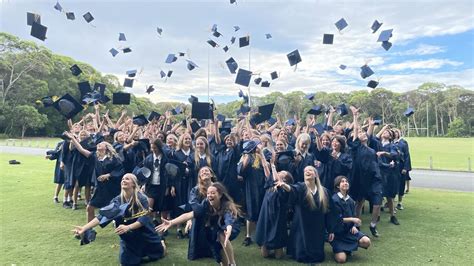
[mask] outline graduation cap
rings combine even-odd
[[[275,104],[276,103],[272,103],[270,104],[269,104],[261,106],[258,107],[258,113],[255,114],[252,118],[252,119],[255,124],[259,124],[271,118]]]
[[[323,37],[323,44],[333,44],[334,36],[333,34],[324,34]]]
[[[73,75],[75,76],[79,76],[82,72],[82,71],[77,64],[74,64],[74,65],[70,67],[70,69]]]
[[[295,125],[296,123],[296,121],[292,118],[288,119],[285,123],[287,125]]]
[[[291,163],[294,159],[294,151],[285,151],[281,152],[277,152],[276,155],[276,160],[280,166],[285,165],[287,165]]]
[[[270,117],[267,121],[270,125],[274,125],[277,121],[278,120],[272,117]]]
[[[174,159],[170,159],[169,158],[168,163],[165,164],[165,170],[168,176],[172,178],[175,178],[183,175],[187,166],[187,165],[182,162],[179,161]]]
[[[248,87],[249,85],[252,73],[253,72],[240,68],[236,76],[235,83],[243,86]]]
[[[85,231],[81,237],[80,241],[80,245],[85,245],[90,243],[94,241],[95,241],[96,237],[96,231],[92,229],[89,229]]]
[[[238,95],[239,97],[243,97],[244,95],[243,91],[240,89]]]
[[[230,40],[231,44],[234,44],[236,40],[236,37],[234,36],[230,38],[232,39]]]
[[[271,77],[273,81],[274,80],[278,78],[279,76],[277,72],[275,71],[271,73]]]
[[[149,123],[147,119],[144,115],[140,115],[133,117],[133,124],[140,126],[143,126]]]
[[[126,87],[132,88],[133,86],[134,79],[125,78],[124,81],[124,82],[123,86]]]
[[[46,37],[47,27],[35,22],[33,22],[32,25],[30,35],[34,37],[43,41],[47,38]]]
[[[226,46],[224,47],[223,48],[224,52],[226,52],[230,49],[228,48],[230,47]]]
[[[171,78],[171,76],[173,72],[172,70],[169,70],[167,74],[168,79],[170,76]]]
[[[346,115],[348,114],[348,110],[346,105],[345,104],[341,104],[337,106],[336,111],[341,117]]]
[[[34,22],[35,23],[41,24],[41,16],[38,14],[27,12],[27,24],[28,26],[32,26]]]
[[[162,78],[166,77],[166,73],[162,70],[160,72],[160,77]]]
[[[388,41],[392,36],[393,29],[387,29],[389,30],[385,30],[381,32],[378,38],[377,42],[381,42]]]
[[[108,205],[102,208],[100,208],[99,213],[102,217],[101,217],[99,225],[102,227],[104,227],[111,221],[124,216],[127,209],[129,205],[130,204],[126,203],[120,205],[115,202],[113,202]]]
[[[151,85],[147,87],[146,92],[147,93],[149,94],[155,90],[156,89],[152,86],[154,85]]]
[[[250,36],[243,36],[245,37],[240,37],[239,40],[239,46],[240,48],[248,46],[250,43]]]
[[[324,125],[322,123],[318,123],[313,126],[316,130],[319,135],[322,135],[324,133],[325,129]]]
[[[372,25],[371,28],[373,32],[371,33],[374,33],[381,27],[383,23],[381,23],[376,20],[375,20]]]
[[[189,71],[191,71],[195,68],[199,66],[198,65],[194,63],[194,62],[190,60],[186,60],[187,62],[187,67]]]
[[[161,37],[163,30],[163,29],[159,27],[157,27],[157,32]]]
[[[321,105],[316,105],[314,106],[306,113],[310,114],[317,115],[321,114],[324,110],[324,107]]]
[[[409,117],[414,114],[415,110],[413,108],[409,107],[404,113],[405,116],[408,117]]]
[[[383,41],[381,46],[387,51],[392,47],[392,43],[388,41]]]
[[[59,97],[55,96],[47,96],[42,98],[40,99],[42,100],[37,100],[36,103],[38,104],[42,104],[45,108],[53,106],[53,104],[57,99]]]
[[[152,121],[154,119],[159,119],[161,116],[162,115],[157,112],[153,111],[152,110],[148,117],[148,121]]]
[[[78,88],[80,92],[81,98],[82,99],[88,93],[92,92],[91,86],[89,82],[88,81],[78,82]]]
[[[88,12],[83,15],[83,16],[87,23],[89,23],[94,20],[94,18],[90,12]]]
[[[348,26],[348,24],[344,18],[341,18],[340,20],[335,23],[336,28],[340,31],[341,31]]]
[[[226,64],[229,70],[232,74],[235,74],[237,69],[238,69],[238,65],[236,61],[232,58],[234,57],[230,57],[229,59],[225,61]]]
[[[374,74],[373,70],[367,65],[365,65],[361,67],[360,66],[361,70],[360,74],[363,79],[367,78],[368,77],[369,77]]]
[[[109,51],[114,58],[119,52],[119,51],[114,48],[111,48]]]
[[[70,119],[83,110],[84,108],[80,103],[69,94],[66,94],[63,96],[57,101],[53,103],[53,107],[57,110],[64,116],[68,119]]]
[[[17,165],[22,163],[21,162],[16,160],[9,160],[9,164],[13,165]]]
[[[234,32],[238,32],[236,31],[240,30],[240,27],[236,25],[237,26],[233,26],[234,28]]]
[[[144,166],[143,167],[137,166],[133,169],[132,173],[137,177],[138,184],[141,185],[146,184],[148,179],[151,175],[151,170],[148,168]]]
[[[126,93],[116,92],[118,93],[113,93],[112,102],[113,104],[122,105],[129,105],[130,103],[131,97],[130,93]]]
[[[271,39],[272,37],[272,35],[268,33],[266,34],[265,35],[266,39]]]
[[[259,78],[254,79],[254,82],[257,86],[258,85],[262,82],[262,78],[261,77],[257,77]]]
[[[286,55],[289,61],[290,65],[291,66],[296,65],[302,61],[300,54],[298,50],[295,50]]]
[[[230,4],[232,4],[236,3],[236,0],[230,0]]]
[[[126,47],[122,49],[123,54],[124,53],[128,53],[132,52],[132,49],[130,47]]]
[[[193,133],[197,132],[201,127],[199,123],[197,121],[193,120],[190,124],[190,126],[192,130]]]
[[[176,61],[177,60],[177,56],[176,58],[175,54],[169,54],[166,59],[165,62],[166,63],[170,64]]]
[[[191,118],[195,118],[199,120],[204,119],[212,119],[214,118],[213,109],[211,106],[211,104],[207,102],[192,102]]]
[[[374,125],[378,125],[382,124],[382,119],[379,117],[375,117],[373,121]]]
[[[126,72],[127,76],[131,78],[136,76],[137,72],[137,70],[129,70],[127,71]]]
[[[88,93],[83,97],[82,98],[82,103],[87,104],[94,104],[100,100],[101,96],[99,92],[93,91]]]
[[[305,98],[311,101],[313,101],[315,97],[315,94],[313,93],[311,93],[307,95],[306,94]]]
[[[68,20],[75,20],[75,16],[74,12],[66,12],[66,16]]]
[[[213,32],[213,36],[215,36],[217,38],[221,36],[222,36],[222,34],[216,30],[216,31]]]
[[[247,105],[249,104],[242,104],[239,109],[238,112],[238,113],[240,112],[241,114],[245,114],[250,112],[251,108]]]
[[[270,87],[271,83],[270,85],[270,82],[266,81],[263,81],[261,84],[261,87]]]
[[[215,47],[219,45],[214,41],[212,40],[208,40],[207,43],[213,47],[215,48]]]
[[[172,115],[174,115],[181,114],[182,112],[182,108],[179,106],[177,106],[177,107],[171,110]]]
[[[119,33],[119,41],[126,41],[126,38],[124,33]]]
[[[347,66],[342,64],[338,67],[342,70],[344,70],[348,67]]]
[[[217,120],[223,122],[225,121],[226,117],[224,115],[220,114],[217,115]]]
[[[54,9],[55,9],[61,12],[63,11],[63,9],[59,2],[58,2],[54,5]]]
[[[256,148],[260,143],[260,141],[258,140],[252,140],[244,142],[243,147],[242,153],[243,152],[245,154],[251,153],[252,151],[256,149]]]
[[[367,85],[367,87],[369,87],[373,89],[374,89],[378,86],[379,82],[374,80],[370,80]]]

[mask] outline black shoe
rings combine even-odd
[[[53,200],[54,203],[59,203],[59,201],[57,197],[54,197]]]
[[[377,222],[381,221],[380,220],[380,214],[377,219]]]
[[[400,225],[400,224],[395,216],[391,216],[390,221],[392,223],[395,225]]]
[[[64,202],[63,203],[63,208],[72,208],[72,204],[68,201]]]
[[[402,204],[400,203],[398,203],[396,207],[398,210],[403,210],[404,208]]]
[[[71,208],[73,209],[71,210],[77,210],[78,208],[77,203],[73,203]]]
[[[243,242],[242,245],[247,246],[251,245],[253,242],[251,238],[250,237],[246,237]]]
[[[185,238],[183,233],[181,229],[180,229],[178,230],[177,231],[177,239],[181,239]]]
[[[376,228],[376,226],[372,227],[373,226],[369,226],[370,231],[374,237],[378,237],[380,236]]]

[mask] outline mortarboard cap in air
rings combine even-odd
[[[152,121],[154,119],[159,119],[161,116],[162,115],[157,112],[153,111],[152,110],[148,117],[148,121]]]
[[[140,115],[133,117],[133,124],[140,126],[143,126],[149,123],[145,116],[143,115]]]
[[[124,53],[128,53],[132,52],[132,49],[130,47],[126,47],[122,49],[123,54]]]
[[[373,121],[374,125],[378,125],[382,124],[382,119],[379,117],[375,117]]]
[[[197,121],[193,120],[190,124],[191,128],[193,133],[197,132],[201,127],[199,123]]]
[[[166,73],[162,70],[160,72],[160,77],[162,78],[166,77]]]
[[[241,90],[239,90],[238,96],[241,97],[245,96],[244,95],[243,91]]]
[[[171,110],[172,115],[174,115],[181,114],[182,112],[182,108],[179,106],[177,106],[177,107]]]
[[[324,34],[323,37],[323,44],[333,44],[334,36],[333,34]]]
[[[279,76],[277,72],[275,71],[271,73],[271,77],[273,81],[274,80],[278,78]]]
[[[261,87],[270,87],[271,83],[270,85],[270,82],[266,81],[263,81],[261,84]]]
[[[41,99],[41,100],[36,101],[36,103],[41,104],[46,108],[49,107],[53,106],[53,104],[57,99],[59,97],[55,96],[47,96],[42,98]]]
[[[163,29],[159,27],[157,27],[157,32],[161,37],[163,30]]]
[[[250,36],[245,36],[240,38],[239,39],[239,46],[240,48],[248,46],[250,43]]]
[[[78,89],[80,90],[81,98],[81,99],[85,97],[86,94],[92,92],[91,86],[89,82],[88,81],[78,82]]]
[[[313,101],[315,97],[315,95],[316,94],[313,93],[309,94],[305,96],[306,98],[307,99],[311,101]]]
[[[236,31],[240,30],[240,27],[236,25],[237,26],[233,26],[234,28],[235,33]]]
[[[94,20],[94,18],[90,12],[88,12],[83,15],[83,16],[87,23],[89,23]]]
[[[74,64],[74,65],[70,67],[70,68],[72,75],[77,76],[79,76],[82,72],[82,71],[77,64]]]
[[[257,77],[259,78],[254,79],[255,84],[258,85],[262,82],[262,78],[261,77]]]
[[[175,54],[169,54],[166,59],[165,62],[166,63],[170,64],[176,61],[177,60],[177,56],[176,58]]]
[[[272,37],[272,35],[268,33],[266,34],[265,35],[266,39],[271,39]]]
[[[365,65],[361,67],[361,71],[360,74],[363,79],[367,78],[368,77],[369,77],[374,74],[373,70],[367,65]]]
[[[212,40],[208,40],[207,43],[213,47],[215,48],[215,47],[219,45],[214,41]]]
[[[261,106],[258,107],[258,113],[256,113],[253,117],[253,121],[255,124],[259,124],[270,119],[274,109],[275,103],[270,103],[272,104],[269,104]]]
[[[119,41],[126,41],[126,38],[124,33],[119,33]]]
[[[237,73],[235,83],[243,86],[248,87],[249,85],[252,73],[251,71],[245,70],[240,68]]]
[[[124,81],[124,82],[123,86],[126,87],[132,88],[133,87],[134,79],[125,78]]]
[[[249,104],[242,104],[240,107],[239,112],[243,114],[249,113],[251,109],[248,105]]]
[[[109,51],[114,58],[119,52],[119,51],[114,48],[111,48]]]
[[[41,16],[38,14],[27,12],[27,24],[28,26],[32,26],[34,22],[35,23],[41,24]]]
[[[348,26],[348,24],[344,18],[342,18],[336,22],[335,25],[338,30],[341,31]]]
[[[346,105],[345,104],[341,104],[337,106],[336,111],[341,117],[346,115],[348,114],[348,110]]]
[[[338,67],[342,70],[344,70],[348,67],[347,66],[342,64]]]
[[[318,123],[314,125],[314,127],[319,135],[322,135],[324,133],[325,129],[324,125],[322,123]]]
[[[154,85],[151,85],[147,87],[146,92],[147,93],[149,94],[153,92],[155,89],[153,86]]]
[[[405,116],[408,117],[409,117],[414,114],[415,110],[413,108],[409,107],[404,113]]]
[[[66,16],[68,20],[75,20],[75,16],[74,12],[66,12]]]
[[[54,9],[55,9],[61,12],[63,11],[63,9],[59,2],[58,2],[54,5]]]
[[[127,71],[126,72],[127,76],[131,78],[135,77],[137,73],[137,70],[129,70]]]
[[[173,73],[172,69],[171,71],[170,69],[167,74],[167,77],[170,78]]]
[[[383,23],[378,22],[378,20],[375,20],[372,25],[371,28],[373,32],[371,33],[374,33],[381,27]]]
[[[188,97],[188,102],[192,104],[195,102],[196,102],[200,101],[198,99],[198,97],[191,95],[189,99]]]
[[[224,47],[223,48],[224,52],[226,52],[230,49],[228,48],[230,47],[226,46]]]
[[[290,65],[291,66],[296,65],[302,61],[300,54],[298,50],[295,50],[286,55],[289,61]]]
[[[34,37],[43,41],[47,38],[46,37],[47,27],[35,22],[33,22],[31,29],[30,35]]]
[[[324,110],[324,107],[321,105],[316,105],[314,106],[307,112],[308,114],[317,115],[321,114]]]
[[[222,34],[216,30],[217,31],[213,31],[213,36],[217,38],[221,36],[222,36]]]
[[[213,119],[214,117],[213,113],[213,109],[210,104],[211,103],[205,102],[192,102],[191,118],[195,118],[199,120],[204,119]]]
[[[384,42],[389,40],[392,36],[393,29],[387,29],[389,30],[385,30],[381,32],[378,38],[377,42]]]
[[[53,102],[53,107],[57,110],[64,116],[68,119],[70,119],[83,110],[84,108],[80,103],[69,94],[65,94],[65,95],[61,97],[58,101]]]
[[[113,93],[112,103],[114,104],[123,105],[129,105],[130,103],[131,97],[130,93],[126,93],[116,92],[118,93]]]
[[[231,57],[232,58],[229,58],[226,62],[226,64],[229,70],[232,74],[235,74],[237,69],[238,69],[238,65],[236,61]]]
[[[392,47],[392,43],[388,41],[384,41],[381,46],[387,51]]]
[[[379,82],[374,80],[370,80],[367,85],[367,87],[369,87],[373,89],[374,89],[378,86]]]
[[[217,120],[223,122],[225,121],[226,117],[224,115],[220,114],[217,115]]]
[[[232,36],[234,37],[231,37],[231,41],[230,39],[232,45],[233,44],[234,44],[236,40],[236,37]]]
[[[190,71],[192,71],[194,68],[199,67],[197,64],[190,60],[186,60],[187,62],[187,69]]]

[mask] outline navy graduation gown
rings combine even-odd
[[[349,178],[350,173],[352,169],[352,158],[350,154],[345,153],[341,153],[339,158],[335,159],[330,155],[327,162],[321,162],[320,166],[317,168],[320,179],[322,185],[330,191],[333,191],[334,183],[335,178],[340,175],[345,176]]]
[[[287,226],[288,203],[289,195],[290,193],[281,188],[273,190],[274,181],[271,177],[267,179],[265,187],[266,191],[262,204],[256,228],[256,243],[260,246],[264,246],[268,249],[279,249],[287,246],[288,237]]]
[[[237,166],[239,159],[240,161],[241,152],[238,146],[231,149],[227,149],[226,144],[218,146],[214,156],[215,160],[214,166],[214,170],[217,176],[219,182],[222,182],[229,192],[230,196],[234,199],[234,202],[241,202],[242,198],[242,182],[238,181]]]
[[[334,220],[331,216],[332,204],[331,200],[326,189],[322,192],[318,191],[312,196],[316,204],[316,208],[312,210],[309,206],[305,197],[307,189],[305,183],[301,182],[291,186],[290,202],[294,207],[294,214],[291,226],[287,252],[291,257],[299,262],[306,263],[318,263],[325,260],[324,245],[326,236],[326,232],[332,233]],[[325,193],[327,197],[329,210],[325,213],[323,213],[318,205],[318,193]]]
[[[140,265],[142,257],[148,257],[153,260],[159,259],[164,256],[164,249],[161,243],[161,238],[155,231],[153,223],[148,215],[142,215],[133,219],[129,208],[123,217],[115,219],[116,226],[123,224],[125,225],[129,225],[137,221],[143,226],[139,228],[128,232],[124,234],[120,235],[120,253],[119,257],[121,265]],[[148,210],[148,202],[146,196],[139,192],[138,195],[140,202],[144,208],[144,210]],[[122,203],[119,194],[111,202],[121,206]],[[100,220],[102,218],[100,214],[96,217]]]
[[[205,228],[206,220],[202,217],[194,217],[192,221],[192,226],[189,234],[188,257],[189,260],[193,260],[205,257],[213,257],[212,251],[209,247],[210,245],[206,236],[206,232]],[[206,197],[201,196],[199,193],[198,185],[191,190],[189,197],[189,205],[200,204]]]
[[[120,194],[120,184],[124,171],[121,163],[119,159],[115,157],[111,158],[107,157],[103,160],[98,160],[97,156],[94,151],[90,157],[95,161],[95,165],[93,174],[93,178],[96,188],[93,195],[91,200],[90,205],[94,207],[99,208],[106,206],[113,198]],[[102,182],[97,180],[98,177],[104,174],[110,174],[110,179]]]
[[[310,153],[307,153],[305,157],[301,156],[301,160],[300,161],[296,161],[295,159],[295,174],[294,179],[295,177],[295,182],[303,182],[304,180],[304,168],[307,166],[314,166],[314,161],[316,160],[316,156]]]
[[[384,145],[380,144],[380,151],[384,151],[389,153],[389,156],[381,156],[379,159],[379,164],[380,170],[383,180],[383,195],[390,198],[394,198],[398,194],[400,178],[399,165],[399,152],[397,146],[391,142]],[[390,162],[393,160],[396,164],[392,167],[390,166]]]
[[[54,177],[53,182],[57,184],[64,184],[65,180],[64,173],[64,171],[60,169],[61,160],[62,156],[63,146],[65,142],[66,141],[62,141],[58,143],[57,144],[55,148],[50,154],[49,160],[56,160],[55,166]]]
[[[193,169],[194,169],[194,151],[191,150],[189,156],[185,155],[182,150],[178,150],[172,154],[174,160],[187,164],[186,168],[188,171],[187,175],[185,172],[182,176],[177,176],[174,182],[176,193],[175,202],[174,206],[179,206],[187,203],[190,190],[196,185],[196,182]]]
[[[255,159],[251,155],[246,167],[241,167],[241,171],[239,174],[243,177],[244,181],[245,203],[246,213],[246,219],[255,223],[258,219],[261,206],[265,192],[264,186],[265,178],[264,170],[262,166],[255,168],[252,166]]]

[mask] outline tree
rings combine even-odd
[[[448,132],[447,136],[450,137],[462,137],[467,136],[468,132],[468,131],[464,122],[461,118],[455,118],[448,126]]]
[[[13,113],[14,117],[14,121],[16,121],[16,125],[21,127],[21,138],[24,138],[25,132],[29,129],[37,129],[42,127],[46,124],[47,120],[47,116],[38,112],[34,107],[26,105],[21,105],[14,108],[14,112]]]

